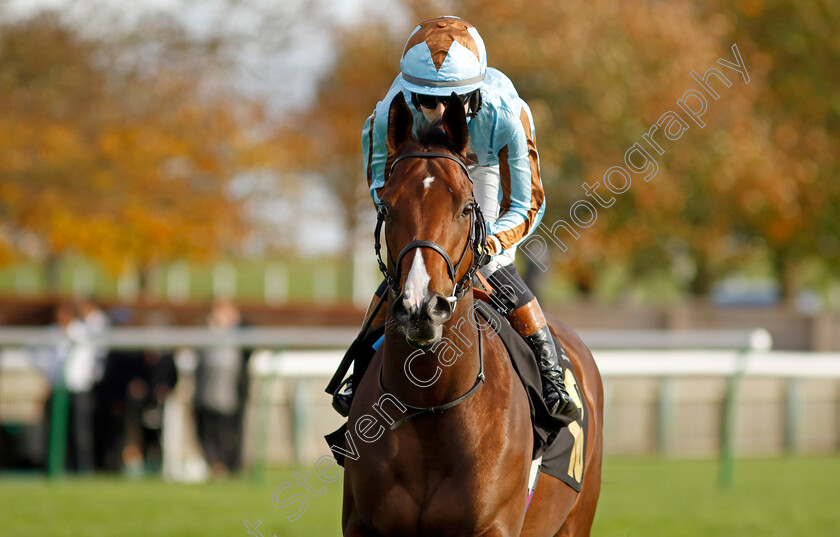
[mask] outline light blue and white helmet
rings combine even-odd
[[[411,34],[405,46],[401,60],[402,85],[407,91],[420,94],[444,96],[449,95],[454,91],[461,96],[481,87],[486,73],[487,62],[485,45],[477,30],[468,22],[454,16],[443,16],[420,23]]]

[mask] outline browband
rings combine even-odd
[[[389,176],[393,174],[394,168],[398,162],[410,158],[445,158],[457,162],[467,176],[471,183],[473,183],[472,177],[466,164],[463,160],[452,154],[443,152],[413,152],[400,155],[394,160],[389,171]]]

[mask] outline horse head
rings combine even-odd
[[[464,105],[454,93],[446,106],[441,122],[420,129],[415,138],[411,111],[401,93],[394,98],[390,107],[387,140],[389,168],[386,172],[386,181],[379,192],[380,204],[376,236],[378,253],[380,229],[384,223],[388,259],[387,266],[380,260],[380,267],[393,292],[392,320],[397,323],[410,345],[419,348],[429,348],[441,339],[443,326],[452,316],[461,297],[471,289],[471,281],[485,250],[484,222],[472,191],[472,182],[465,162],[469,136]]]

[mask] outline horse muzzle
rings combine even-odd
[[[443,326],[452,316],[455,306],[454,301],[438,293],[433,293],[425,296],[419,304],[410,304],[402,293],[395,301],[392,312],[393,318],[403,329],[408,343],[413,347],[427,349],[442,338]]]

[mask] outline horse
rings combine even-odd
[[[526,393],[499,338],[492,338],[476,318],[471,280],[481,261],[484,223],[479,214],[465,162],[469,136],[464,107],[454,94],[446,107],[440,124],[414,136],[412,114],[400,93],[390,105],[387,138],[389,175],[381,191],[376,247],[378,253],[380,229],[383,224],[388,263],[379,262],[393,293],[387,303],[385,336],[357,390],[348,420],[348,441],[354,432],[353,455],[345,460],[342,523],[344,537],[427,536],[514,537],[589,536],[600,489],[602,441],[603,389],[597,367],[587,347],[569,327],[550,318],[550,328],[570,356],[582,393],[583,411],[588,413],[588,440],[584,453],[586,469],[579,493],[558,479],[543,473],[529,505],[526,495],[534,442]]]

